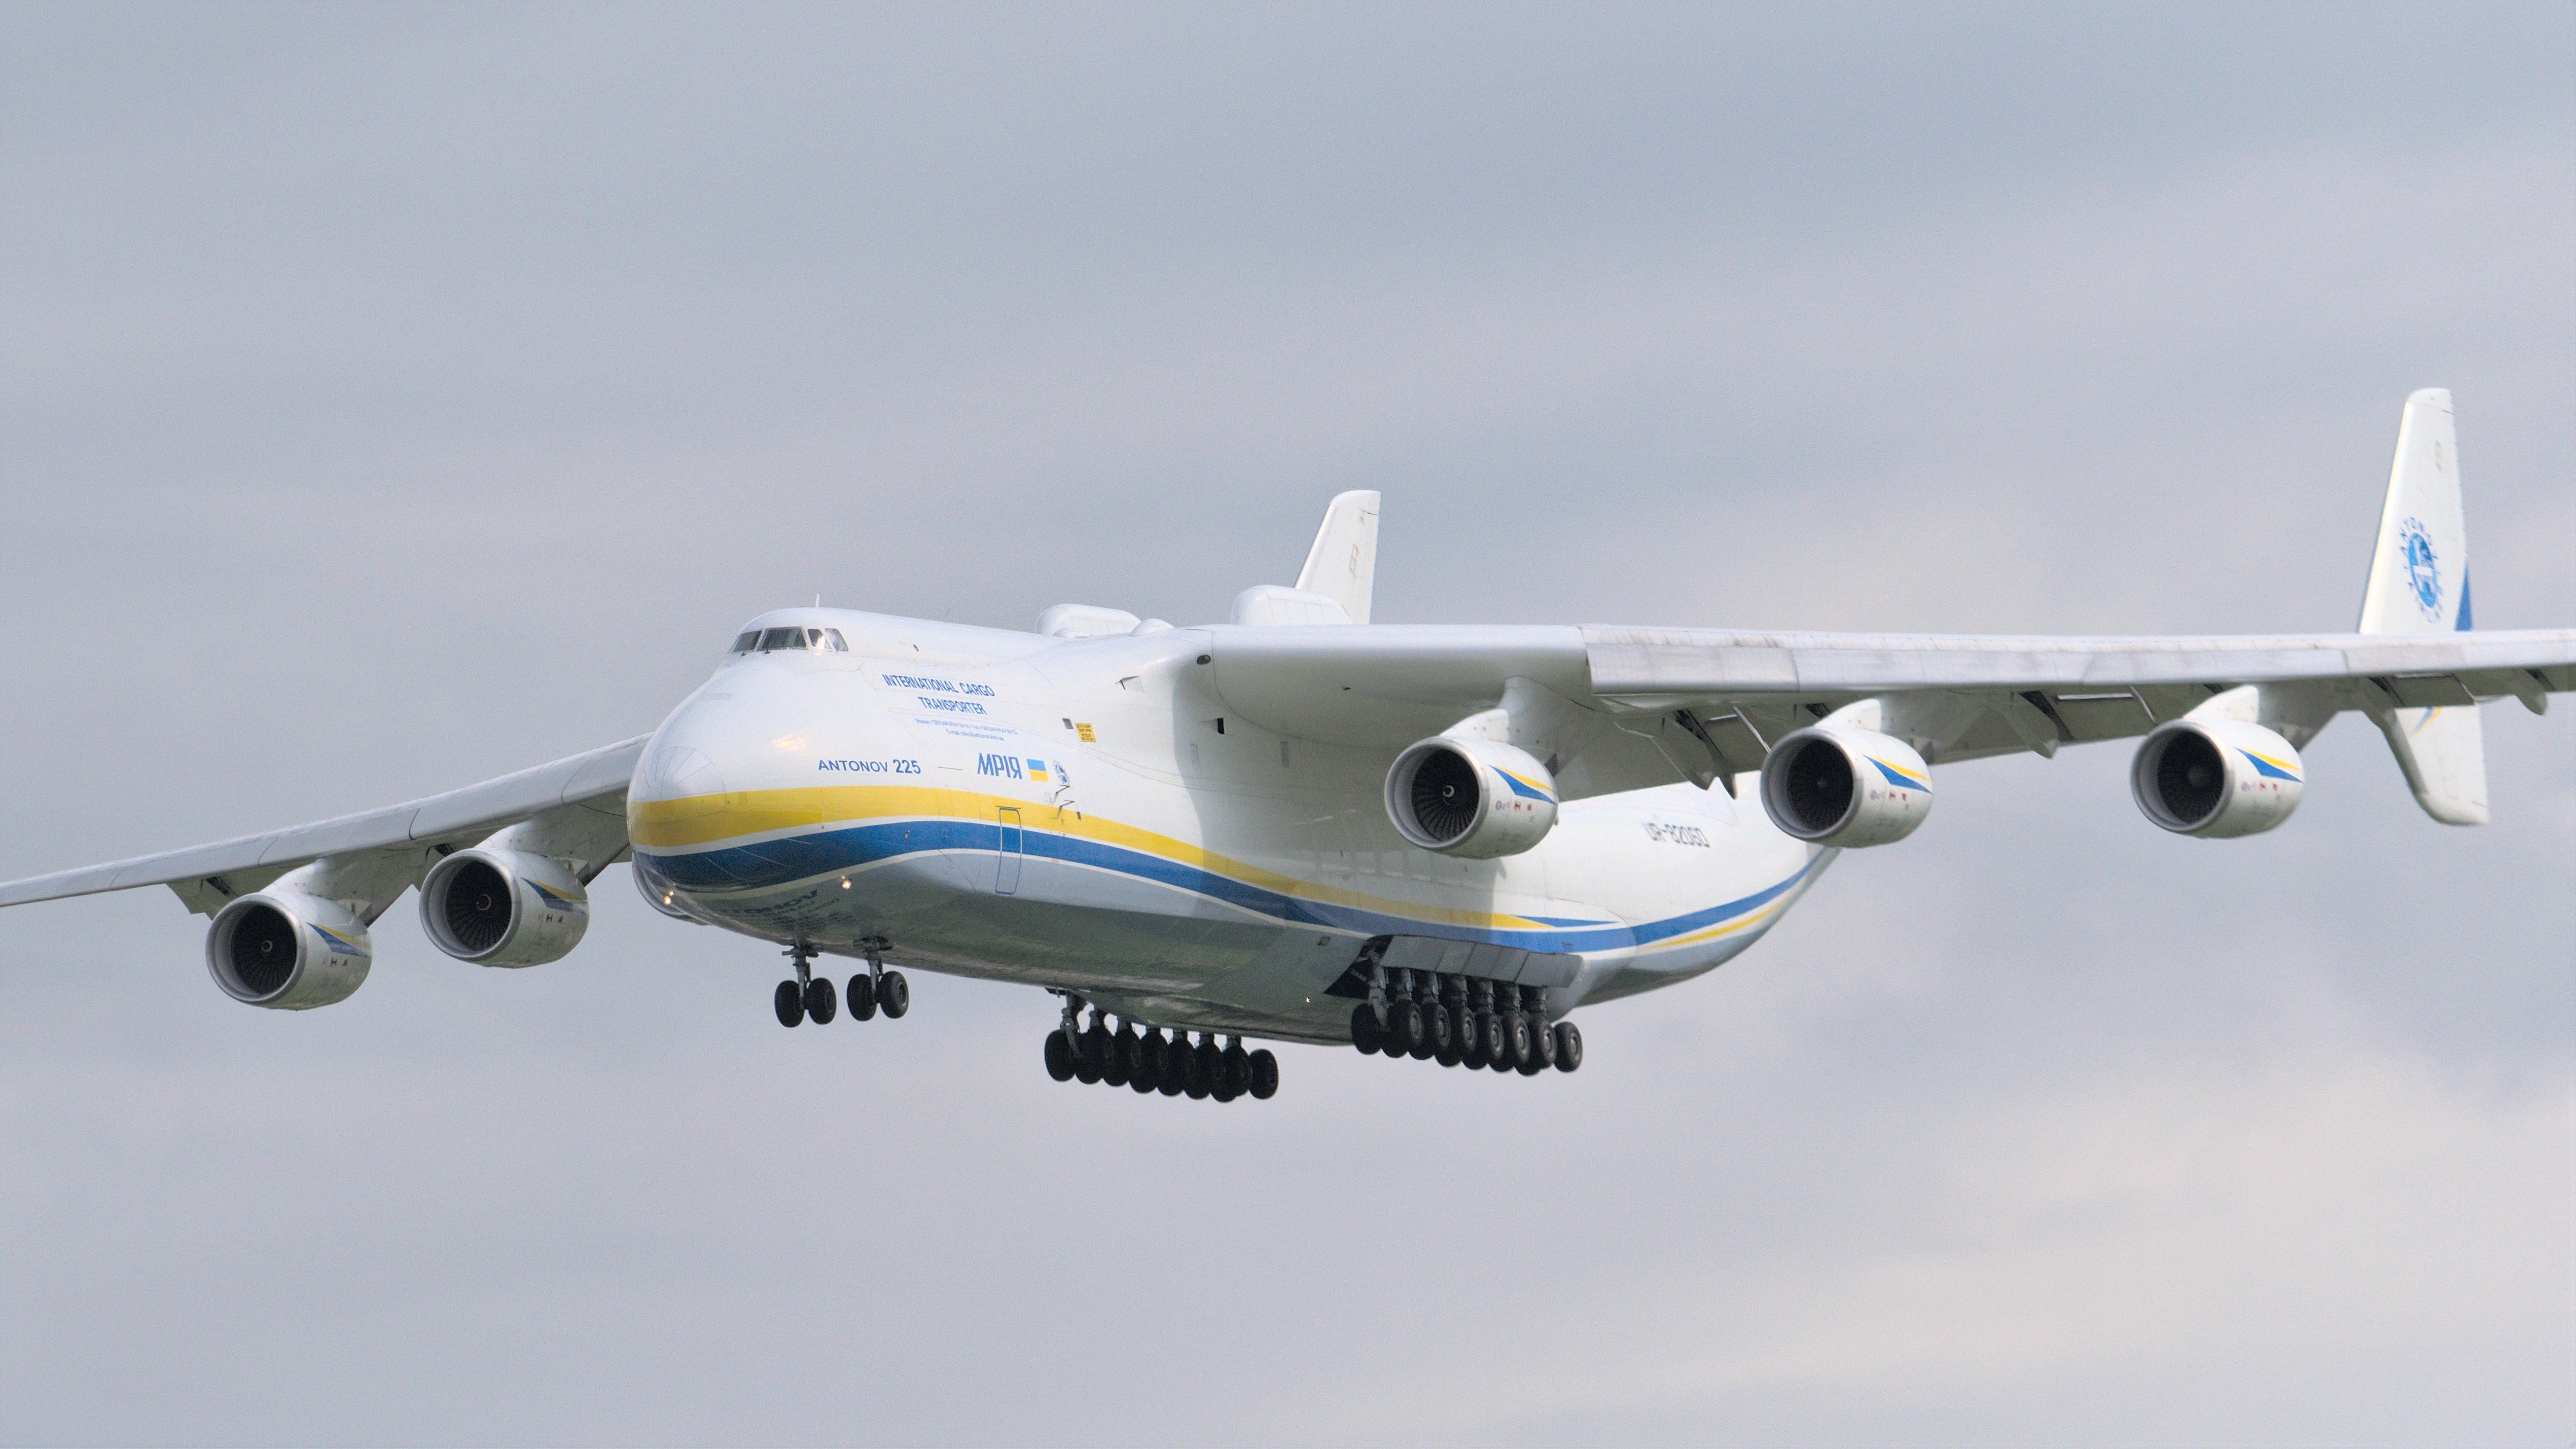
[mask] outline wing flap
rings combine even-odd
[[[1581,630],[1595,696],[1657,709],[1672,701],[1780,693],[1849,699],[1919,689],[2085,690],[2489,673],[2496,676],[2492,694],[2515,692],[2502,677],[2514,670],[2551,670],[2552,689],[2576,659],[2576,630],[2495,631],[2422,637],[2345,635],[2042,639],[2001,636],[1903,636],[1766,634],[1592,626]]]

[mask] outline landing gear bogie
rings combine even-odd
[[[1194,1042],[1188,1033],[1149,1028],[1140,1032],[1131,1020],[1111,1031],[1106,1011],[1094,1011],[1087,1027],[1079,1022],[1080,1001],[1069,997],[1063,1023],[1044,1037],[1044,1059],[1050,1078],[1124,1086],[1139,1095],[1187,1096],[1194,1100],[1232,1101],[1245,1096],[1266,1101],[1278,1091],[1281,1070],[1274,1053],[1246,1048],[1238,1038],[1221,1042],[1216,1033],[1202,1033]]]
[[[800,941],[785,952],[794,968],[794,978],[780,983],[774,997],[775,1012],[782,1026],[792,1027],[809,1020],[820,1026],[834,1021],[844,999],[851,1020],[869,1021],[881,1012],[890,1019],[903,1017],[909,1006],[908,983],[900,971],[882,968],[878,941],[864,942],[871,972],[849,976],[844,998],[830,978],[813,974],[811,965],[816,949]]]

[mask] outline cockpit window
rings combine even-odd
[[[730,652],[741,653],[781,650],[818,650],[834,652],[850,652],[845,639],[838,629],[794,627],[780,627],[746,632],[736,637]]]

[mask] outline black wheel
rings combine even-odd
[[[837,994],[833,982],[827,977],[815,977],[805,985],[803,996],[805,1011],[811,1020],[817,1024],[829,1024],[837,1015]]]
[[[792,1028],[800,1024],[805,1014],[802,993],[797,982],[790,980],[780,982],[775,993],[775,1008],[778,1021],[783,1026]]]
[[[1501,1033],[1497,1043],[1498,1047],[1490,1062],[1493,1069],[1500,1072],[1517,1071],[1528,1052],[1530,1044],[1528,1020],[1520,1012],[1503,1012],[1501,1019]]]
[[[1445,1049],[1451,1034],[1446,1007],[1438,1002],[1420,1006],[1424,1023],[1423,1039],[1410,1054],[1417,1060],[1430,1060],[1439,1056]]]
[[[1274,1054],[1265,1048],[1251,1052],[1249,1060],[1249,1093],[1255,1100],[1267,1100],[1276,1094],[1279,1082],[1279,1068]]]
[[[1130,1077],[1130,1087],[1140,1094],[1150,1094],[1159,1087],[1164,1069],[1165,1047],[1161,1033],[1157,1030],[1149,1029],[1142,1034],[1137,1045],[1135,1068]]]
[[[871,979],[863,974],[850,977],[845,994],[845,1002],[849,1016],[855,1021],[867,1021],[877,1014],[877,1003]]]
[[[1376,1004],[1364,1002],[1354,1007],[1351,1020],[1351,1033],[1354,1046],[1363,1054],[1374,1054],[1378,1051],[1384,1032],[1384,1024]]]
[[[1479,1014],[1477,1020],[1475,1048],[1468,1057],[1469,1065],[1486,1068],[1503,1050],[1503,1028],[1499,1014],[1490,1011]]]
[[[1211,1094],[1219,1053],[1212,1040],[1203,1037],[1197,1045],[1187,1051],[1186,1093],[1192,1100],[1204,1100]]]
[[[1114,1087],[1125,1086],[1131,1080],[1136,1064],[1137,1037],[1132,1028],[1122,1024],[1120,1031],[1111,1037],[1108,1051],[1104,1064],[1103,1080]]]
[[[1113,1038],[1102,1017],[1095,1015],[1091,1025],[1081,1033],[1076,1042],[1080,1059],[1096,1072],[1105,1073],[1109,1066]]]
[[[1218,1100],[1230,1100],[1247,1092],[1250,1085],[1250,1055],[1239,1043],[1227,1048],[1223,1053],[1219,1084],[1221,1092]]]
[[[1163,1053],[1161,1074],[1156,1090],[1166,1097],[1179,1096],[1186,1090],[1192,1055],[1184,1033],[1174,1032]]]
[[[1423,1015],[1419,1004],[1408,1000],[1400,1000],[1392,1006],[1387,1043],[1383,1049],[1388,1057],[1417,1055],[1424,1040]]]
[[[1582,1063],[1583,1045],[1580,1030],[1572,1022],[1558,1022],[1553,1029],[1556,1047],[1554,1064],[1559,1071],[1569,1073],[1576,1071]]]
[[[889,1019],[898,1019],[905,1015],[909,1007],[909,995],[908,982],[899,970],[885,970],[877,984],[876,993],[878,1006]]]
[[[1045,1040],[1044,1055],[1047,1072],[1054,1081],[1061,1082],[1072,1080],[1076,1071],[1074,1055],[1062,1029],[1048,1032]]]
[[[1532,1018],[1533,1037],[1531,1058],[1541,1069],[1552,1067],[1555,1061],[1556,1040],[1552,1025],[1542,1016]]]
[[[1457,1064],[1470,1066],[1477,1065],[1479,1045],[1476,1014],[1462,1006],[1454,1010],[1456,1020],[1452,1048]]]

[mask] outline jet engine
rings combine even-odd
[[[1912,833],[1928,816],[1932,801],[1927,764],[1913,748],[1897,738],[1877,732],[1828,724],[1795,731],[1781,738],[1771,749],[1761,769],[1761,798],[1767,814],[1785,834],[1826,846],[1861,847],[1892,843]]]
[[[217,986],[238,1002],[276,1009],[307,1009],[343,1001],[364,982],[371,964],[371,941],[364,921],[340,903],[289,891],[255,893],[232,900],[217,913],[207,936],[207,961]]]
[[[1386,810],[1399,833],[1409,842],[1424,849],[1467,858],[1490,858],[1526,852],[1540,842],[1554,825],[1559,807],[1556,786],[1546,766],[1523,750],[1498,741],[1442,735],[1420,741],[1399,754],[1386,779]]]
[[[2303,792],[2303,768],[2296,750],[2277,733],[2248,721],[2185,718],[2161,724],[2144,738],[2132,763],[2131,782],[2136,802],[2151,821],[2165,830],[2205,838],[2239,837],[2269,830],[2291,817]]]
[[[441,950],[458,959],[498,967],[524,967],[554,961],[569,953],[583,937],[588,921],[586,889],[567,867],[552,858],[521,851],[477,847],[452,853],[433,867],[421,886],[421,915],[425,930]]]

